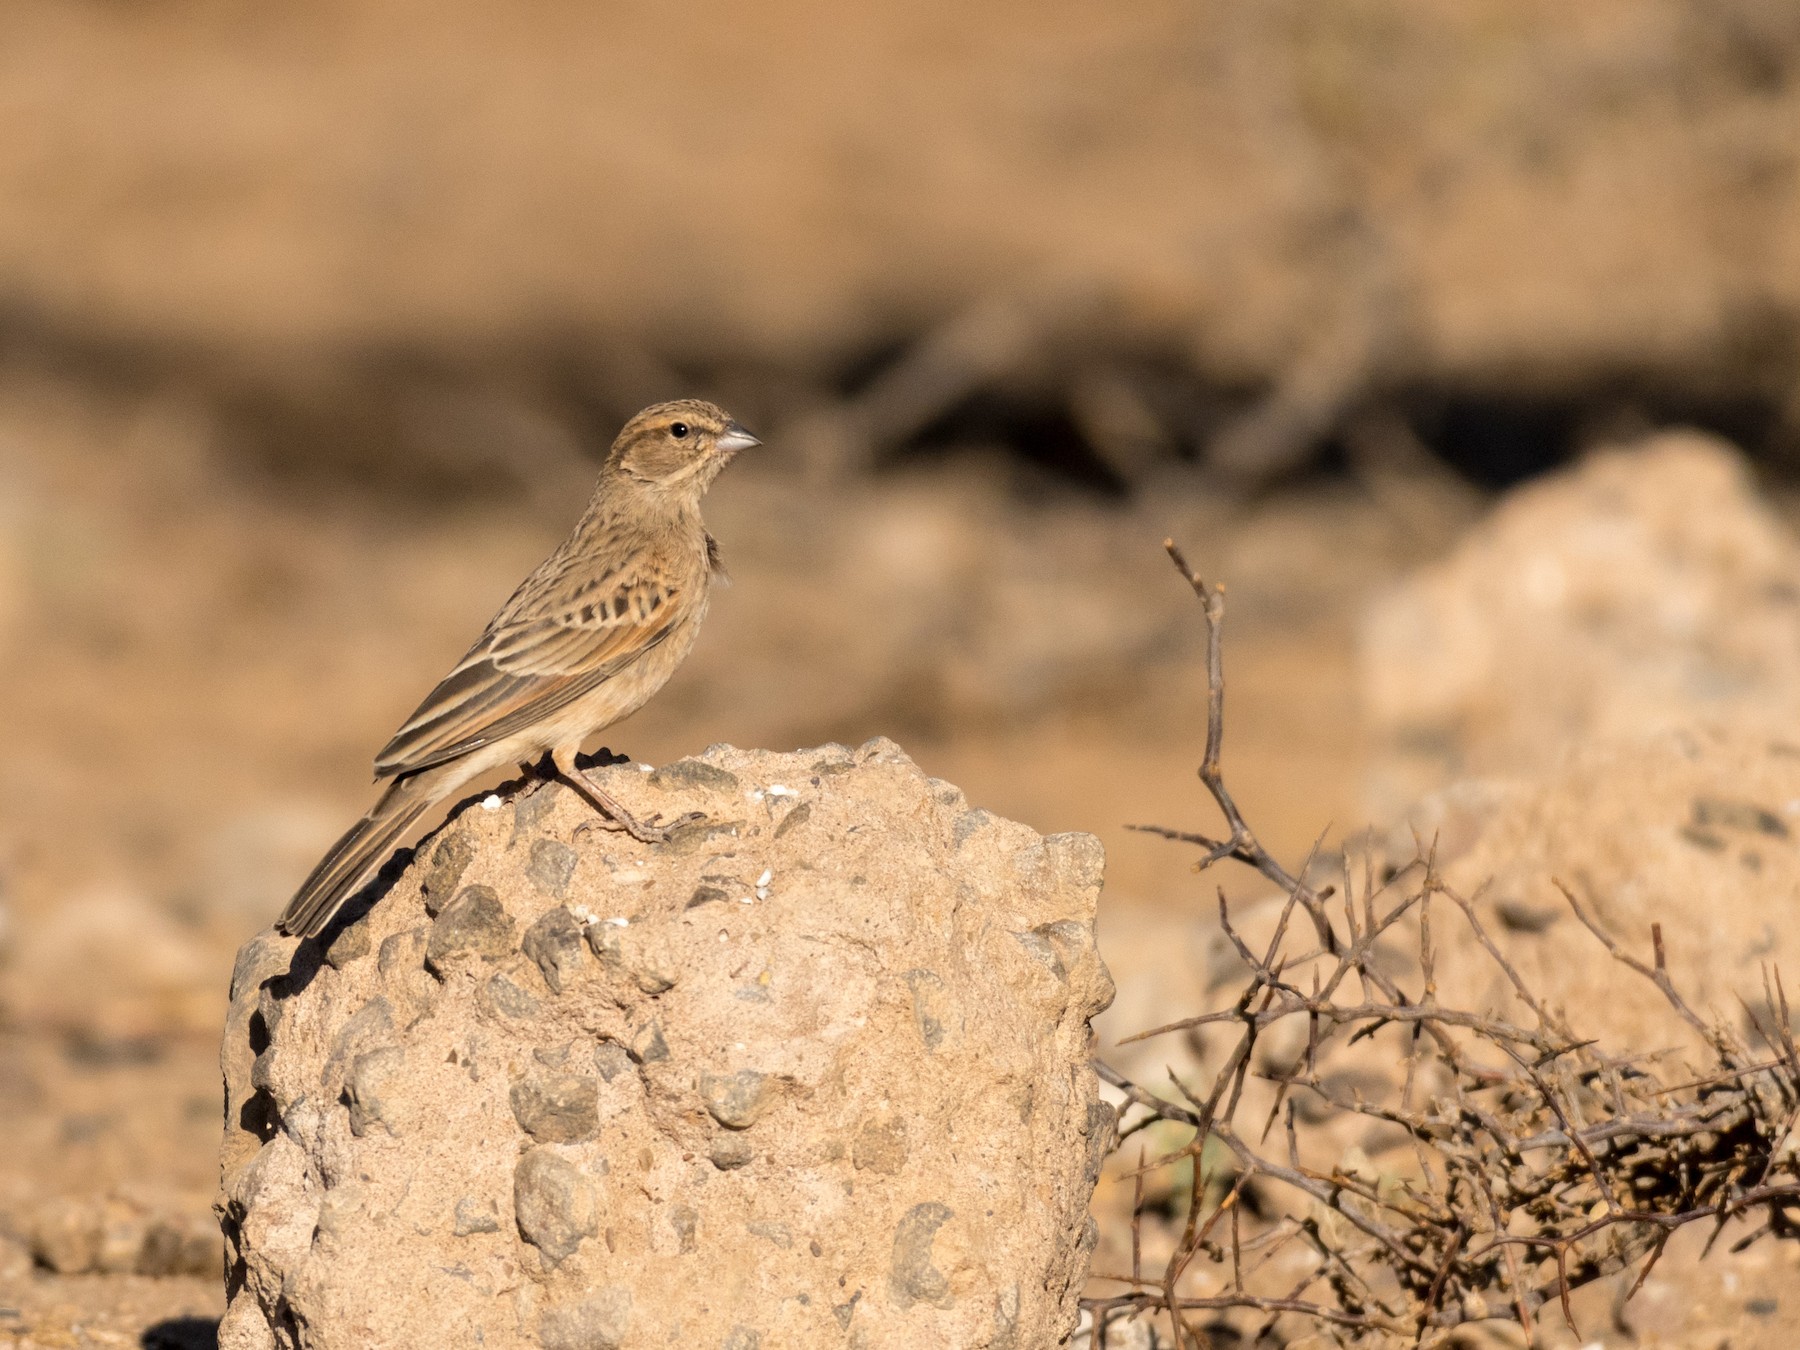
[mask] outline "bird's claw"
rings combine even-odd
[[[626,833],[639,842],[647,844],[661,844],[667,842],[675,830],[704,818],[703,813],[696,811],[687,813],[665,825],[659,812],[641,820],[612,797],[588,773],[577,770],[567,780],[582,793],[596,810],[598,818],[584,823],[587,828],[602,828]]]
[[[620,827],[639,842],[650,844],[663,844],[669,839],[670,830],[668,826],[660,824],[661,817],[659,813],[642,820],[632,817],[618,823]]]
[[[705,819],[704,812],[692,811],[679,816],[675,820],[664,823],[660,813],[641,820],[634,817],[620,824],[635,839],[645,843],[665,843],[680,828]]]

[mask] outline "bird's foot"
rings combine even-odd
[[[588,822],[601,828],[625,832],[641,843],[660,844],[666,842],[675,829],[704,818],[700,812],[690,812],[669,823],[662,823],[660,814],[641,819],[628,810],[584,771],[578,768],[567,778],[596,808],[604,819],[599,822]]]

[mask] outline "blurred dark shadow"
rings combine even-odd
[[[146,1329],[141,1338],[142,1350],[217,1350],[219,1319],[200,1317],[178,1317],[159,1322]]]

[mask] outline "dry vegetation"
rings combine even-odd
[[[1168,552],[1201,601],[1208,652],[1208,733],[1200,777],[1227,822],[1224,837],[1145,827],[1203,850],[1196,872],[1228,859],[1254,867],[1286,896],[1265,942],[1241,934],[1221,889],[1217,917],[1247,975],[1232,1006],[1156,1026],[1131,1040],[1217,1025],[1236,1039],[1210,1083],[1141,1085],[1102,1064],[1102,1076],[1124,1094],[1119,1147],[1162,1121],[1189,1128],[1190,1139],[1173,1152],[1137,1150],[1130,1272],[1095,1272],[1124,1291],[1087,1300],[1102,1347],[1119,1320],[1164,1314],[1176,1347],[1212,1345],[1191,1315],[1243,1311],[1261,1319],[1244,1340],[1283,1344],[1307,1322],[1337,1343],[1443,1345],[1461,1324],[1511,1316],[1529,1341],[1542,1317],[1559,1314],[1578,1336],[1572,1291],[1636,1267],[1620,1305],[1645,1282],[1675,1230],[1700,1223],[1737,1253],[1763,1238],[1800,1238],[1800,1155],[1794,1133],[1800,1106],[1800,1060],[1780,972],[1764,969],[1765,1016],[1750,1015],[1757,1045],[1695,1012],[1668,978],[1661,925],[1652,925],[1649,963],[1601,926],[1568,888],[1562,892],[1589,939],[1656,989],[1689,1034],[1680,1049],[1604,1045],[1534,993],[1483,924],[1475,905],[1438,875],[1430,841],[1398,868],[1364,852],[1360,877],[1347,854],[1338,882],[1326,886],[1284,870],[1256,839],[1222,779],[1224,588],[1204,582],[1171,543]],[[1440,996],[1435,951],[1446,924],[1459,927],[1504,975],[1525,1017],[1517,1021]],[[1140,1258],[1145,1175],[1187,1162],[1186,1220],[1162,1270],[1145,1271]],[[1366,1096],[1367,1076],[1348,1089],[1336,1072],[1360,1042],[1382,1047],[1399,1070]],[[1343,1119],[1377,1122],[1391,1137],[1383,1164],[1339,1153]],[[1257,1049],[1286,1023],[1305,1026],[1301,1051],[1272,1072],[1257,1069]],[[1296,1096],[1315,1093],[1325,1110],[1299,1123]]]

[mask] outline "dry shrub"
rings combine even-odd
[[[1230,859],[1255,868],[1285,896],[1271,924],[1252,939],[1220,893],[1219,922],[1247,973],[1231,1005],[1156,1027],[1138,1037],[1225,1031],[1232,1040],[1209,1084],[1198,1089],[1174,1078],[1158,1092],[1102,1065],[1101,1075],[1124,1095],[1119,1144],[1140,1136],[1129,1272],[1097,1272],[1123,1292],[1087,1300],[1096,1348],[1106,1346],[1125,1319],[1166,1321],[1177,1350],[1211,1346],[1225,1316],[1238,1339],[1277,1343],[1308,1331],[1342,1345],[1446,1345],[1463,1325],[1498,1317],[1516,1321],[1529,1342],[1546,1312],[1576,1326],[1571,1291],[1636,1268],[1624,1298],[1641,1286],[1674,1231],[1699,1222],[1737,1251],[1763,1238],[1800,1236],[1800,1063],[1780,975],[1764,971],[1766,1018],[1751,1017],[1759,1047],[1697,1014],[1668,977],[1661,926],[1652,926],[1648,962],[1602,928],[1566,886],[1562,895],[1597,947],[1567,953],[1572,962],[1606,954],[1655,987],[1686,1039],[1679,1048],[1614,1047],[1584,1036],[1565,1013],[1536,996],[1483,926],[1474,903],[1440,877],[1427,842],[1400,868],[1348,857],[1333,885],[1288,872],[1258,843],[1221,777],[1224,590],[1197,577],[1171,542],[1168,551],[1202,603],[1208,646],[1209,726],[1201,778],[1227,822],[1223,837],[1144,827],[1203,850],[1196,871]],[[1505,978],[1524,1013],[1515,1019],[1445,1001],[1436,984],[1436,958],[1446,941],[1472,942]],[[1185,1221],[1162,1268],[1146,1270],[1140,1241],[1146,1179],[1179,1170],[1186,1188]],[[1344,1144],[1352,1129],[1385,1141],[1379,1162]],[[1188,1141],[1150,1158],[1144,1142],[1175,1127]],[[1370,1075],[1371,1050],[1390,1072]]]

